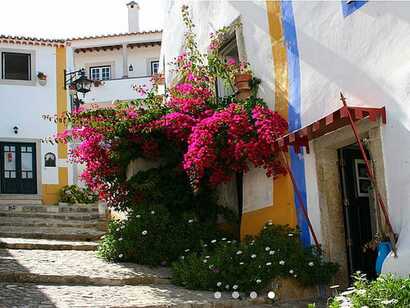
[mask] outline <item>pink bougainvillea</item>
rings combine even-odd
[[[215,53],[216,38],[222,36],[218,33],[213,35],[209,54],[201,55],[196,48],[192,32],[186,35],[187,50],[175,59],[174,64],[178,83],[168,88],[167,94],[163,96],[144,90],[145,100],[105,109],[79,110],[72,114],[72,124],[74,128],[59,135],[57,140],[67,142],[74,140],[80,143],[71,153],[72,161],[86,165],[82,177],[91,189],[100,191],[105,199],[115,199],[126,194],[126,179],[124,175],[129,161],[140,157],[148,159],[166,159],[170,153],[175,153],[179,159],[177,163],[188,175],[194,188],[198,188],[205,183],[214,186],[229,181],[235,173],[248,171],[251,166],[264,168],[268,176],[276,176],[285,173],[283,166],[275,153],[274,143],[276,139],[288,130],[287,122],[277,113],[269,109],[263,101],[254,95],[245,101],[231,97],[221,100],[216,96],[215,85],[217,78],[231,78],[227,84],[234,84],[233,76],[244,64],[230,59],[222,62]]]

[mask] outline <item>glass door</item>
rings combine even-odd
[[[34,143],[0,143],[1,173],[0,179],[1,183],[0,187],[3,194],[37,194],[36,167],[36,148]]]

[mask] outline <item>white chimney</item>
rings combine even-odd
[[[137,2],[133,1],[132,1],[127,4],[128,12],[128,18],[129,32],[139,32],[139,10],[140,8]]]

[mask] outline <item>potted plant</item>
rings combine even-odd
[[[366,243],[363,247],[363,252],[372,251],[376,253],[377,252],[375,268],[377,274],[381,273],[382,266],[385,259],[390,252],[392,250],[390,241],[388,236],[384,234],[380,233],[376,233],[374,237],[370,242]]]
[[[249,98],[251,94],[251,88],[252,90],[251,83],[253,77],[252,76],[252,72],[248,63],[241,62],[238,66],[237,64],[235,71],[234,69],[234,80],[235,86],[238,92],[237,95],[238,98],[243,100]]]
[[[99,80],[94,80],[93,83],[94,87],[98,87],[104,84],[103,81]]]
[[[42,86],[46,85],[47,81],[47,76],[46,74],[42,72],[38,72],[37,77],[40,85]]]

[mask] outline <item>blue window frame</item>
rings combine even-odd
[[[358,9],[368,2],[367,0],[356,1],[354,0],[349,1],[347,0],[342,0],[342,6],[343,16],[346,17],[353,13]]]

